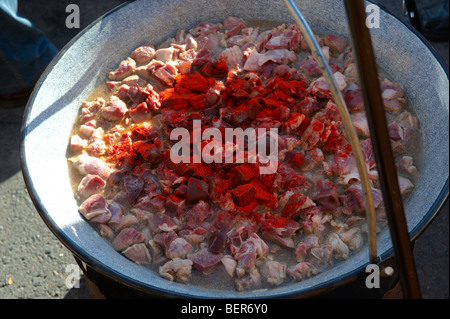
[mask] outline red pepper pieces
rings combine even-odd
[[[248,184],[238,186],[231,191],[233,199],[234,202],[239,206],[246,206],[253,202],[256,193],[255,189],[252,185]]]

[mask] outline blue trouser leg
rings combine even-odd
[[[18,5],[17,0],[0,0],[0,94],[9,94],[28,89],[34,86],[42,72],[58,51],[54,45],[47,39],[43,33],[39,30],[28,20],[17,14]]]

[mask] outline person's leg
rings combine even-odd
[[[448,41],[449,33],[449,0],[441,0],[439,1],[433,1],[423,8],[420,13],[420,17],[422,22],[422,27],[423,33],[429,40],[434,41]]]
[[[411,24],[430,41],[448,41],[449,33],[449,0],[403,0],[404,12],[410,19]]]
[[[0,3],[0,99],[3,100],[13,99],[18,96],[23,95],[27,92],[31,91],[42,72],[58,51],[54,45],[47,39],[43,33],[39,30],[28,20],[17,14],[18,5],[17,0],[2,0]]]

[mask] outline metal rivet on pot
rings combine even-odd
[[[391,277],[394,273],[394,269],[392,267],[388,266],[383,268],[382,267],[380,275],[383,277]]]

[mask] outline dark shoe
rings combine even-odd
[[[425,37],[430,41],[448,41],[449,33],[449,4],[448,0],[435,1],[430,5],[419,9],[416,4],[416,0],[403,0],[403,14],[409,18],[412,26],[420,32]]]
[[[446,1],[440,5],[436,5],[432,6],[422,9],[421,13],[422,29],[424,35],[428,40],[435,41],[448,41],[449,33],[449,3],[450,2]]]
[[[0,94],[0,107],[3,108],[9,109],[10,108],[14,108],[22,106],[24,106],[27,102],[34,88],[30,88],[19,92],[8,94]]]

